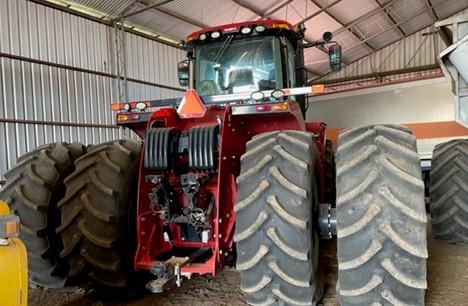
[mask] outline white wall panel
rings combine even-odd
[[[310,103],[306,116],[307,120],[316,121],[325,121],[330,128],[342,128],[353,127],[370,124],[382,124],[387,123],[402,124],[428,122],[453,121],[455,117],[454,98],[445,79],[440,78],[385,86],[381,87],[338,93],[310,99]]]
[[[33,148],[42,144],[57,141],[79,141],[85,144],[98,143],[118,138],[135,137],[130,131],[119,128],[105,127],[115,124],[115,116],[110,110],[110,103],[117,101],[116,88],[116,79],[111,75],[115,73],[113,54],[114,29],[106,25],[67,13],[24,0],[0,0],[0,180],[6,171],[14,165],[18,156]],[[182,50],[126,32],[128,77],[153,84],[149,85],[136,82],[128,82],[129,100],[140,100],[177,97],[181,96],[176,74],[177,62],[185,58]],[[105,125],[101,127],[79,127],[44,124],[31,124],[8,122],[1,122],[7,120],[26,120]],[[72,67],[57,67],[57,65],[66,65]],[[11,57],[20,56],[26,59]],[[91,70],[85,72],[79,69]]]

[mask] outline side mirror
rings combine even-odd
[[[330,45],[328,49],[328,54],[330,67],[332,72],[337,72],[341,70],[341,64],[342,50],[340,45],[336,43],[331,45]]]
[[[189,85],[190,73],[190,64],[189,60],[185,60],[178,63],[178,74],[179,84],[182,86],[187,86]]]

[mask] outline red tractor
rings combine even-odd
[[[277,20],[259,20],[204,29],[189,35],[184,45],[188,59],[178,64],[179,82],[190,87],[182,99],[171,99],[113,104],[118,124],[132,129],[143,141],[119,140],[85,148],[81,145],[61,143],[44,146],[20,158],[16,167],[6,174],[7,180],[0,195],[22,219],[22,237],[28,247],[30,264],[30,281],[46,289],[77,285],[86,288],[102,289],[134,287],[143,280],[150,291],[161,292],[194,275],[215,275],[234,260],[241,275],[241,287],[250,305],[316,305],[322,295],[321,265],[318,261],[320,239],[330,239],[337,234],[339,271],[337,290],[341,305],[423,305],[426,285],[426,219],[423,182],[414,138],[408,128],[393,125],[369,126],[346,130],[341,133],[337,152],[335,185],[335,161],[331,144],[326,138],[326,123],[305,121],[306,96],[324,92],[323,85],[307,86],[303,49],[314,45],[328,50],[332,70],[340,70],[341,49],[328,32],[319,41],[304,43],[304,27]]]

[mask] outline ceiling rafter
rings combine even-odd
[[[134,9],[140,2],[140,0],[134,0],[130,3],[123,9],[116,15],[118,16],[122,16],[128,12]]]
[[[242,0],[230,0],[230,1],[235,3],[241,7],[248,10],[257,15],[260,17],[263,17],[263,13],[252,7],[251,6],[244,3],[243,2]]]
[[[112,20],[112,22],[119,21],[129,17],[132,16],[136,15],[151,9],[157,9],[157,7],[161,6],[170,2],[175,1],[173,0],[161,0],[163,1],[158,1],[155,3],[151,3],[147,4],[142,2],[143,1],[135,1],[133,2],[124,9],[117,17]],[[139,2],[145,5],[145,7],[135,10],[133,10]]]
[[[315,0],[308,0],[312,3],[318,7],[338,24],[343,27],[345,26],[343,22],[341,21],[333,14],[327,9],[330,7],[324,7]],[[362,41],[365,39],[358,31],[355,31],[351,28],[347,30],[357,38]],[[369,42],[365,42],[365,45],[372,51],[376,49],[372,46],[371,46]],[[337,4],[338,1],[333,2]]]
[[[408,21],[408,19],[402,20],[398,20],[400,19],[394,8],[402,7],[405,0],[373,0],[379,5],[370,11],[346,24],[340,23],[343,26],[333,32],[335,36],[344,32],[350,32],[359,38],[364,38],[365,43],[378,35],[384,35],[388,30],[393,29],[398,30],[401,35],[400,40],[410,35],[415,33],[415,31],[402,35],[406,32],[399,26],[403,23]],[[111,22],[114,16],[125,15],[134,12],[144,9],[148,9],[153,12],[159,12],[167,16],[168,20],[172,20],[174,24],[178,21],[196,28],[206,28],[211,26],[209,19],[204,22],[199,20],[188,13],[186,14],[181,12],[177,9],[170,6],[164,5],[160,7],[147,8],[150,6],[156,6],[156,2],[162,3],[165,0],[126,0],[124,7],[125,8],[116,13],[108,12],[107,17],[104,13],[100,19]],[[278,0],[273,4],[268,5],[261,9],[251,5],[255,2],[244,0],[224,0],[224,3],[220,3],[221,7],[232,7],[232,3],[238,4],[238,7],[245,7],[241,11],[243,16],[248,15],[250,10],[257,18],[266,18],[290,5],[296,6],[293,0]],[[388,23],[389,27],[384,30],[374,34],[370,33],[363,33],[357,28],[361,22],[365,22],[369,17],[381,13],[386,15],[389,19],[393,19],[392,23]],[[313,13],[303,17],[309,20],[322,13],[331,7],[344,0],[329,0],[325,1],[319,0],[309,0],[317,5],[317,2],[322,4],[321,9]],[[422,0],[427,6],[419,11],[430,15],[432,20],[437,20],[440,14],[436,7],[444,4],[438,2],[434,7],[435,0]],[[370,55],[362,49],[356,56],[356,61]],[[379,50],[395,42],[389,42],[384,45],[375,43],[375,51]],[[54,0],[29,0],[40,3],[47,3],[51,7]],[[345,54],[357,45],[364,44],[360,41],[356,44],[351,44],[344,52]],[[88,1],[82,0],[72,0],[78,3],[77,6]],[[334,16],[327,10],[327,14],[339,22],[340,20]],[[158,40],[156,34],[148,38]],[[310,73],[318,74],[317,70]],[[426,23],[431,21],[430,19],[426,19]],[[94,5],[97,10],[99,5]],[[459,12],[463,8],[457,8]],[[165,33],[171,33],[171,29]],[[63,0],[64,3],[69,0]],[[72,7],[69,11],[73,11]],[[92,13],[88,15],[94,16]],[[92,3],[95,0],[88,2]],[[110,6],[110,11],[113,9]],[[423,26],[422,21],[420,26]],[[461,7],[459,4],[457,7]],[[411,30],[405,30],[409,32]],[[325,73],[321,75],[327,75]],[[374,52],[369,53],[373,54]]]
[[[343,1],[344,0],[337,0],[333,2],[324,7],[322,7],[314,3],[316,5],[320,8],[319,10],[304,18],[297,24],[304,23],[309,20],[320,14],[330,8]]]
[[[391,0],[382,5],[382,7],[377,8],[353,20],[346,24],[341,28],[337,30],[334,34],[338,34],[346,31],[350,28],[367,19],[377,14],[378,13],[382,12],[389,7],[397,2],[402,0]]]
[[[307,72],[312,75],[316,76],[320,76],[321,74],[320,72],[310,68],[307,68]]]
[[[163,7],[161,6],[165,4],[173,1],[174,0],[166,1],[162,1],[158,3],[154,3],[153,5],[149,5],[145,3],[141,0],[136,0],[130,4],[122,10],[119,14],[114,20],[125,18],[127,17],[126,15],[130,13],[133,15],[141,13],[147,10],[153,10],[158,11],[171,17],[192,25],[201,28],[206,28],[209,26],[193,19],[182,15],[172,11],[172,10]],[[132,11],[135,5],[140,3],[148,6],[137,11],[133,12]]]
[[[376,52],[385,48],[397,42],[398,41],[395,41],[382,46],[377,49],[372,53],[362,56],[354,60],[351,64],[363,59],[364,58],[369,58],[370,60],[370,56]],[[399,40],[400,41],[403,39],[416,33],[423,29],[417,29],[409,33],[407,33],[404,37]],[[313,81],[317,81],[321,79],[326,76],[330,75],[332,72],[330,71],[314,79],[313,80]],[[424,13],[425,12],[421,12],[417,14],[416,15],[409,18],[408,19],[398,23],[399,24],[406,22],[410,19],[420,15]],[[445,3],[442,3],[435,6],[432,5],[429,7],[435,10],[435,7],[437,7],[444,4]],[[468,5],[459,10],[460,11],[462,11],[468,9]],[[453,13],[451,16],[455,15],[457,13]],[[393,2],[396,0],[393,0],[388,3]],[[384,30],[383,32],[387,31],[388,30]],[[448,15],[446,18],[449,17]]]
[[[325,12],[326,9],[331,7],[344,0],[337,0],[332,3],[323,8],[322,8],[318,11],[311,14],[311,15],[307,16],[295,25],[303,23],[324,12]],[[269,11],[263,15],[263,18],[268,17],[272,14],[280,10],[291,3],[294,0],[289,0]],[[325,47],[317,46],[317,49],[328,55],[328,51]],[[343,63],[347,64],[348,62],[343,59]],[[310,68],[306,68],[309,70],[310,72]],[[307,43],[306,39],[304,41]]]
[[[388,7],[384,8],[383,7],[379,0],[375,0],[375,1],[381,9],[382,8],[386,15],[391,21],[393,24],[397,24],[397,23],[391,14],[391,13]],[[402,28],[398,24],[397,28],[401,35],[402,34],[404,37],[406,34]]]
[[[264,13],[262,17],[267,17],[275,13],[280,10],[284,7],[290,4],[293,0],[287,0],[287,1],[281,4],[276,7],[271,9],[271,8],[267,10],[268,11]]]
[[[154,9],[156,10],[170,16],[179,20],[187,23],[200,28],[207,28],[210,26],[208,25],[203,23],[195,20],[186,16],[184,16],[173,11],[169,9],[161,7],[158,7]]]
[[[354,26],[359,23],[373,16],[378,13],[383,11],[395,3],[401,0],[390,0],[384,4],[380,7],[373,10],[359,17],[358,17],[344,25],[344,26],[333,32],[334,35],[337,35],[343,32],[347,31]],[[378,49],[374,49],[370,53],[363,56],[364,57],[374,53]],[[323,74],[317,79],[319,79],[329,74],[331,72],[328,72]],[[344,61],[342,62],[346,65],[348,65],[351,63]]]
[[[437,21],[439,18],[431,2],[431,0],[427,0],[425,1],[427,8],[427,10],[433,21]]]
[[[400,21],[396,23],[391,25],[385,29],[374,34],[373,34],[362,41],[350,47],[348,50],[352,49],[364,43],[369,40],[374,38],[394,28],[413,19],[421,15],[426,13],[426,11],[421,11]],[[444,4],[445,3],[441,3],[437,5],[439,6]],[[406,34],[405,37],[409,36],[411,34]],[[432,10],[435,6],[431,6]]]

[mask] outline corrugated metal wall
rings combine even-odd
[[[113,66],[113,28],[81,17],[23,0],[0,0],[0,181],[7,169],[14,165],[17,157],[34,147],[46,143],[63,140],[68,142],[79,141],[85,144],[97,143],[123,137],[134,137],[129,130],[110,127],[115,124],[114,117],[110,110],[110,103],[116,100],[116,79],[112,75],[115,70]],[[129,82],[129,100],[177,97],[181,95],[176,78],[176,63],[184,58],[182,50],[135,35],[126,33],[128,77],[155,84],[149,85],[138,82]],[[87,124],[88,127],[69,126],[75,123]],[[36,124],[15,123],[22,120],[32,121]],[[60,122],[65,125],[50,124],[50,122]],[[168,87],[155,86],[161,84]],[[49,122],[42,125],[41,121]]]

